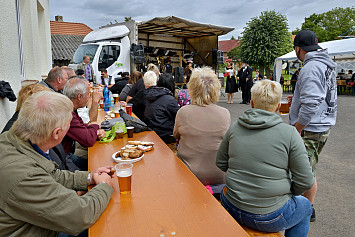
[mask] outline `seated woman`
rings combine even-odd
[[[176,142],[176,141],[173,137],[173,132],[176,114],[179,108],[178,104],[171,91],[164,87],[156,87],[157,79],[156,74],[152,71],[148,71],[144,76],[143,80],[146,88],[145,96],[146,102],[146,106],[144,115],[146,124],[152,129],[156,132],[163,141],[168,144]],[[171,75],[165,74],[160,77],[159,82],[162,85],[169,85],[169,81],[171,81]]]
[[[9,130],[17,119],[18,119],[19,113],[23,103],[25,102],[25,100],[33,94],[37,93],[41,91],[50,91],[50,89],[42,85],[38,84],[29,84],[31,85],[24,86],[19,92],[16,109],[15,113],[5,126],[2,132],[3,133]],[[58,168],[62,170],[68,170],[74,172],[75,170],[79,170],[79,169],[73,162],[70,158],[70,157],[66,155],[63,147],[62,144],[60,144],[50,149],[49,150],[49,155],[52,161],[56,162],[58,164]]]
[[[223,137],[230,125],[230,114],[228,110],[216,105],[219,99],[220,93],[220,83],[215,73],[209,68],[205,67],[200,69],[195,69],[190,78],[188,85],[188,92],[191,98],[191,104],[181,108],[177,114],[175,123],[174,136],[176,139],[180,139],[177,155],[204,185],[216,185],[225,183],[225,174],[215,166],[217,151]]]
[[[226,187],[221,195],[221,203],[232,216],[241,224],[253,229],[265,232],[277,232],[285,230],[285,237],[299,236],[307,236],[312,212],[312,207],[309,200],[300,195],[313,186],[314,179],[304,144],[300,135],[294,127],[284,123],[279,115],[275,114],[279,110],[282,91],[280,83],[264,79],[253,86],[251,92],[251,103],[252,109],[248,109],[237,121],[233,123],[224,137],[218,151],[216,163],[219,168],[226,173]]]
[[[128,85],[127,83],[119,95],[119,100],[122,101],[126,101],[127,99],[127,97],[130,91],[133,86],[139,79],[143,78],[143,74],[140,72],[139,71],[135,71],[131,76],[128,81]]]

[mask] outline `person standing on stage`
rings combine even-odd
[[[238,72],[238,75],[239,85],[242,91],[242,102],[239,104],[250,104],[251,94],[251,87],[253,86],[252,73],[253,71],[251,67],[249,67],[248,62],[249,64],[248,60],[243,60],[242,67]]]
[[[225,74],[227,78],[226,84],[225,91],[228,95],[228,104],[232,104],[233,103],[233,99],[234,93],[238,91],[238,89],[235,76],[236,71],[233,65],[232,60],[227,60],[227,66],[225,69]]]

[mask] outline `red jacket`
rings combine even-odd
[[[67,133],[62,142],[62,144],[67,154],[70,152],[71,148],[75,141],[76,141],[81,145],[84,147],[89,147],[93,146],[97,139],[97,130],[99,129],[99,125],[95,124],[89,125],[84,123],[78,114],[76,110],[75,109],[72,113],[73,118],[70,124],[70,127]]]

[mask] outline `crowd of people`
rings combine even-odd
[[[186,90],[176,91],[173,77],[170,73],[160,74],[158,67],[150,63],[147,73],[135,72],[122,74],[119,83],[108,76],[106,70],[101,70],[102,77],[96,83],[115,88],[120,100],[133,104],[133,112],[167,144],[177,144],[177,155],[198,179],[218,198],[225,209],[241,224],[260,231],[271,232],[285,231],[286,237],[307,236],[311,219],[315,220],[315,212],[312,207],[317,189],[315,172],[321,150],[336,119],[336,106],[335,65],[326,52],[317,45],[315,33],[302,30],[296,37],[294,43],[297,56],[305,63],[297,82],[290,113],[290,125],[284,123],[277,113],[282,96],[282,87],[277,81],[259,80],[253,86],[252,70],[245,59],[238,73],[230,62],[228,66],[227,85],[228,93],[236,92],[236,76],[243,93],[243,103],[252,105],[237,121],[232,122],[229,111],[217,105],[220,95],[221,84],[212,68],[204,67],[191,70]],[[23,87],[19,93],[16,111],[5,127],[0,138],[0,177],[3,181],[0,197],[1,234],[13,236],[56,236],[59,231],[61,236],[85,234],[85,230],[94,224],[106,207],[113,193],[112,178],[109,174],[111,166],[101,168],[91,172],[87,171],[87,148],[106,135],[97,120],[99,104],[103,94],[95,89],[91,91],[91,83],[95,82],[89,59],[86,55],[83,63],[76,72],[68,67],[53,67],[44,81]],[[90,184],[97,184],[93,189],[87,191]],[[228,103],[232,102],[234,96],[230,95]],[[78,149],[85,153],[79,156]],[[86,112],[80,112],[84,107]]]

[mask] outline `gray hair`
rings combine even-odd
[[[87,91],[88,81],[80,79],[81,78],[75,77],[69,80],[68,80],[64,88],[63,94],[67,96],[68,98],[72,100],[77,98],[78,95],[81,94],[84,96],[86,95]]]
[[[65,73],[67,72],[63,69],[57,66],[53,68],[49,71],[47,78],[48,81],[51,82],[55,82],[58,77],[62,78],[63,80],[65,77]]]
[[[67,97],[59,93],[47,91],[42,91],[32,95],[26,99],[22,106],[17,120],[12,127],[11,131],[22,140],[26,141],[29,140],[34,144],[38,145],[45,144],[51,136],[54,129],[59,128],[64,130],[67,129],[72,118],[73,104]]]

